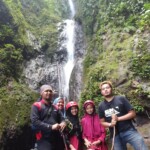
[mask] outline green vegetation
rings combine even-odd
[[[100,81],[107,80],[111,80],[116,85],[115,90],[116,94],[126,95],[134,107],[137,112],[140,112],[149,106],[150,94],[149,88],[150,70],[150,59],[149,50],[150,46],[149,41],[150,29],[150,4],[148,0],[116,0],[75,0],[77,12],[75,19],[82,24],[85,35],[87,48],[84,63],[84,88],[81,94],[80,104],[81,108],[85,100],[90,99],[94,100],[97,106],[103,100],[98,87]],[[29,122],[29,114],[31,103],[37,98],[37,94],[29,89],[24,84],[21,78],[22,70],[22,65],[25,60],[36,56],[40,53],[45,53],[48,57],[52,57],[57,48],[58,31],[57,30],[57,23],[66,18],[69,11],[67,3],[67,0],[7,0],[3,1],[0,1],[0,7],[5,8],[5,11],[0,11],[0,38],[0,112],[1,116],[0,121],[0,135],[4,130],[6,123],[9,127],[13,125],[16,127],[21,126]],[[32,35],[41,46],[41,51],[36,50],[32,44],[31,46],[29,38]],[[137,81],[139,85],[135,87],[131,86],[133,81]]]
[[[21,71],[22,65],[24,59],[29,59],[36,56],[39,52],[33,47],[35,45],[30,45],[29,36],[32,34],[37,42],[41,45],[41,54],[43,50],[49,56],[53,55],[57,48],[58,33],[56,24],[61,21],[61,18],[66,16],[68,10],[68,6],[63,4],[67,1],[66,0],[62,1],[48,0],[40,1],[34,0],[30,1],[30,0],[25,1],[19,0],[14,1],[12,0],[7,0],[1,4],[7,10],[4,14],[8,16],[0,23],[0,44],[1,42],[0,51],[1,57],[0,70],[1,75],[0,80],[0,86],[4,86],[7,82],[7,78],[13,78],[17,79],[21,75]],[[61,6],[64,5],[64,7]]]
[[[9,83],[8,85],[1,88],[0,89],[0,115],[1,113],[0,122],[0,134],[3,132],[6,127],[6,123],[7,124],[7,128],[11,127],[12,125],[15,126],[22,126],[25,124],[29,123],[29,118],[30,120],[29,113],[31,108],[31,104],[37,99],[38,95],[34,92],[27,88],[27,86],[23,84],[18,84],[17,82],[13,81],[9,81]]]
[[[150,55],[145,54],[143,55],[136,56],[131,60],[133,61],[132,64],[131,70],[133,71],[135,76],[139,76],[144,79],[150,79]]]
[[[0,49],[0,59],[1,61],[0,66],[0,70],[1,74],[0,76],[4,76],[9,77],[18,78],[21,72],[20,71],[20,62],[21,64],[23,60],[22,53],[21,55],[22,51],[19,49],[15,49],[14,45],[8,44],[3,45],[6,47]],[[0,85],[1,86],[5,83],[2,82],[4,82],[3,78],[0,78],[1,83],[2,85]]]
[[[147,50],[148,41],[143,39],[140,39],[137,44],[136,51],[134,55],[133,54],[132,63],[131,70],[132,70],[135,76],[139,76],[143,79],[148,79],[146,80],[150,79],[150,55],[148,55],[149,53],[148,48]]]
[[[136,0],[131,1],[121,0],[114,1],[100,0],[96,1],[90,0],[79,0],[75,3],[77,3],[78,12],[76,16],[76,20],[82,24],[85,32],[86,38],[88,44],[87,49],[87,53],[84,62],[84,88],[82,92],[80,102],[80,106],[82,107],[83,102],[88,99],[93,99],[97,105],[102,99],[98,86],[99,82],[106,80],[110,80],[116,85],[122,85],[119,87],[116,86],[116,94],[126,95],[133,105],[137,112],[142,111],[148,106],[147,103],[143,103],[143,97],[140,96],[144,94],[144,100],[149,101],[150,90],[146,91],[142,86],[139,91],[139,87],[131,88],[131,84],[133,80],[139,79],[143,84],[148,82],[149,78],[150,70],[150,61],[149,40],[150,14],[150,4],[148,0],[144,0],[140,1]]]
[[[143,29],[149,27],[150,21],[149,23],[150,11],[150,4],[148,0],[132,0],[134,1],[126,0],[119,0],[115,1],[111,0],[112,1],[104,0],[78,0],[77,3],[78,13],[76,16],[77,20],[79,20],[82,22],[86,35],[90,35],[97,32],[97,28],[98,29],[104,30],[102,29],[107,26],[115,28],[121,27],[122,28],[127,28],[133,32],[139,27]]]
[[[25,125],[25,124],[29,124],[30,120],[29,113],[31,108],[31,104],[36,100],[38,96],[35,92],[28,88],[22,80],[22,66],[24,61],[33,57],[35,57],[40,53],[46,52],[47,56],[52,56],[57,48],[58,31],[57,30],[57,23],[61,21],[63,17],[67,16],[68,9],[68,5],[66,4],[66,0],[42,0],[6,0],[4,1],[0,1],[0,48],[0,115],[1,113],[0,122],[0,135],[7,129],[11,128],[18,129]],[[34,37],[34,40],[38,42],[41,46],[41,51],[39,52],[32,44],[31,46],[30,36]]]

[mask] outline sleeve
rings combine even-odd
[[[103,103],[102,101],[99,105],[98,109],[98,113],[100,118],[105,118],[105,116],[104,111],[102,105],[103,107]]]
[[[127,109],[125,110],[128,112],[131,110],[133,110],[133,108],[129,102],[129,101],[126,97],[122,96],[121,99],[122,100],[125,107],[123,107]]]
[[[62,111],[60,110],[56,110],[58,111],[59,119],[60,117],[60,122],[64,122],[65,120],[65,118]]]
[[[32,125],[38,130],[41,130],[48,131],[52,130],[52,126],[49,124],[45,123],[42,121],[41,121],[40,117],[40,113],[38,107],[34,105],[32,105],[30,117]]]
[[[100,135],[99,139],[103,144],[105,141],[106,135],[106,131],[104,127],[100,124],[101,128],[101,137]]]
[[[86,138],[85,133],[84,120],[86,119],[82,118],[81,121],[82,133],[82,137],[83,139]]]

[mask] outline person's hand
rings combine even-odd
[[[52,126],[52,130],[59,130],[60,129],[60,125],[57,123],[53,125]]]
[[[70,146],[70,150],[76,150],[73,145],[70,144],[69,148]]]
[[[86,142],[84,143],[88,149],[91,145],[91,142],[86,139],[87,140],[83,140]]]
[[[66,126],[66,123],[64,122],[62,122],[59,124],[60,128],[61,133],[62,132]]]
[[[113,121],[118,121],[118,118],[116,114],[112,114],[112,116],[111,116]]]
[[[95,146],[96,146],[100,144],[102,142],[99,140],[95,141],[91,144]]]
[[[116,124],[118,119],[117,115],[113,114],[112,114],[111,127],[114,127]]]
[[[114,127],[116,125],[117,121],[113,120],[112,119],[110,127]]]

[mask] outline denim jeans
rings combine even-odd
[[[127,150],[126,144],[129,143],[134,149],[135,150],[148,150],[148,147],[145,145],[144,140],[140,134],[138,133],[136,129],[129,129],[129,130],[122,132],[116,135],[114,145],[114,150]]]

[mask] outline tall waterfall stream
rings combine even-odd
[[[69,19],[64,20],[58,24],[58,31],[60,31],[60,33],[58,41],[58,49],[56,53],[53,57],[56,58],[54,62],[51,62],[43,53],[41,56],[41,53],[38,57],[31,59],[28,63],[27,61],[26,66],[24,69],[24,73],[26,80],[27,83],[31,89],[37,90],[39,89],[39,85],[44,84],[50,84],[57,92],[58,90],[58,95],[62,95],[66,97],[68,100],[69,96],[69,86],[70,78],[72,71],[74,67],[74,61],[75,63],[74,57],[75,47],[74,49],[76,33],[75,31],[76,25],[77,25],[73,19],[73,18],[75,14],[75,9],[72,0],[68,1],[70,8],[70,15]],[[33,35],[28,32],[28,36],[33,38]],[[62,54],[57,56],[57,52]],[[61,59],[62,57],[63,61],[56,61]],[[45,60],[49,60],[47,61],[45,63]]]

